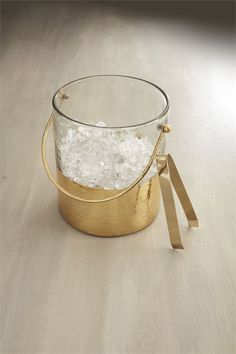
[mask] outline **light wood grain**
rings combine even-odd
[[[180,17],[168,16],[168,6],[163,17],[159,10],[160,4],[51,2],[17,3],[9,2],[2,5],[1,74],[2,78],[1,119],[1,314],[1,352],[5,354],[36,353],[120,354],[207,353],[231,354],[236,352],[235,333],[236,322],[235,287],[235,117],[233,90],[233,76],[235,72],[233,39],[229,32],[229,23],[217,25],[209,19],[215,14],[208,12],[209,20],[202,23],[182,17],[178,10]],[[131,236],[112,239],[103,239],[85,235],[68,226],[59,215],[56,204],[56,193],[43,172],[40,154],[40,141],[43,128],[50,111],[52,94],[60,85],[78,77],[98,73],[119,73],[135,75],[157,83],[167,91],[171,100],[171,124],[174,130],[168,137],[167,151],[172,153],[199,217],[201,227],[197,230],[188,230],[179,203],[177,205],[185,251],[173,251],[170,247],[163,207],[158,218],[148,229]],[[214,3],[215,8],[227,9],[226,13],[232,13],[232,3]],[[204,1],[197,10],[205,16]]]

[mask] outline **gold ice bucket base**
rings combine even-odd
[[[75,228],[85,233],[97,236],[101,236],[105,237],[127,235],[143,229],[153,222],[159,211],[160,203],[160,190],[159,177],[155,176],[148,181],[136,186],[119,198],[103,203],[84,203],[71,198],[59,190],[58,195],[59,210],[64,219]],[[111,190],[97,189],[86,187],[72,181],[63,175],[59,169],[57,169],[57,180],[60,185],[70,193],[85,199],[101,199],[110,197],[117,194],[117,190]]]

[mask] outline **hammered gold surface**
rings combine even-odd
[[[136,186],[127,193],[119,198],[103,203],[96,204],[80,202],[69,197],[60,191],[58,191],[58,200],[60,212],[65,220],[75,228],[80,230],[86,233],[98,236],[118,236],[133,233],[146,227],[154,220],[159,210],[160,200],[160,192],[159,177],[155,176],[149,181],[144,183],[140,186]],[[117,194],[117,191],[109,190],[95,189],[84,187],[72,181],[63,175],[59,169],[57,169],[57,181],[66,189],[77,196],[88,199],[102,199]]]

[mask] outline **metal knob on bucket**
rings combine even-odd
[[[147,81],[133,77],[120,75],[97,75],[80,79],[65,85],[57,91],[53,98],[53,111],[49,119],[44,132],[42,142],[42,157],[45,169],[50,179],[58,189],[58,202],[60,213],[67,222],[75,228],[92,235],[99,236],[118,236],[131,234],[145,228],[152,223],[158,213],[160,205],[160,196],[162,191],[164,201],[169,192],[162,181],[163,176],[168,170],[168,166],[176,166],[170,163],[162,164],[158,157],[163,156],[165,144],[165,134],[169,132],[170,128],[167,124],[167,116],[169,109],[169,100],[164,91],[157,86]],[[75,133],[79,129],[89,129],[88,132],[104,131],[108,134],[134,136],[140,139],[146,139],[148,146],[152,146],[147,159],[141,171],[131,179],[129,184],[121,188],[102,188],[95,178],[96,184],[91,186],[83,183],[70,171],[64,169],[63,162],[63,150],[60,146],[67,136]],[[56,154],[57,174],[55,179],[51,173],[47,162],[45,146],[50,126],[53,122]],[[170,227],[168,232],[173,233],[172,247],[183,248],[178,230],[173,232]],[[174,187],[183,183],[175,172],[175,177],[172,182]],[[185,198],[183,208],[190,210],[189,206],[190,200]],[[194,210],[192,214],[186,213],[188,219],[196,220]],[[156,173],[149,174],[155,163]],[[102,119],[107,125],[97,125]],[[181,200],[182,187],[180,194],[176,191]],[[166,209],[167,220],[169,228],[168,213]],[[97,137],[94,133],[90,139]]]

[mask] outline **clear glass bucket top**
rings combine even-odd
[[[65,85],[56,92],[53,98],[53,117],[56,155],[57,166],[64,176],[69,178],[75,182],[92,188],[119,189],[125,188],[140,175],[151,155],[155,143],[160,133],[162,125],[167,123],[169,108],[169,100],[165,92],[157,86],[147,81],[134,77],[119,75],[97,75],[76,80]],[[150,178],[155,174],[155,166],[152,166],[153,171],[145,177]],[[164,153],[164,141],[159,152]],[[62,93],[68,98],[62,100]]]

